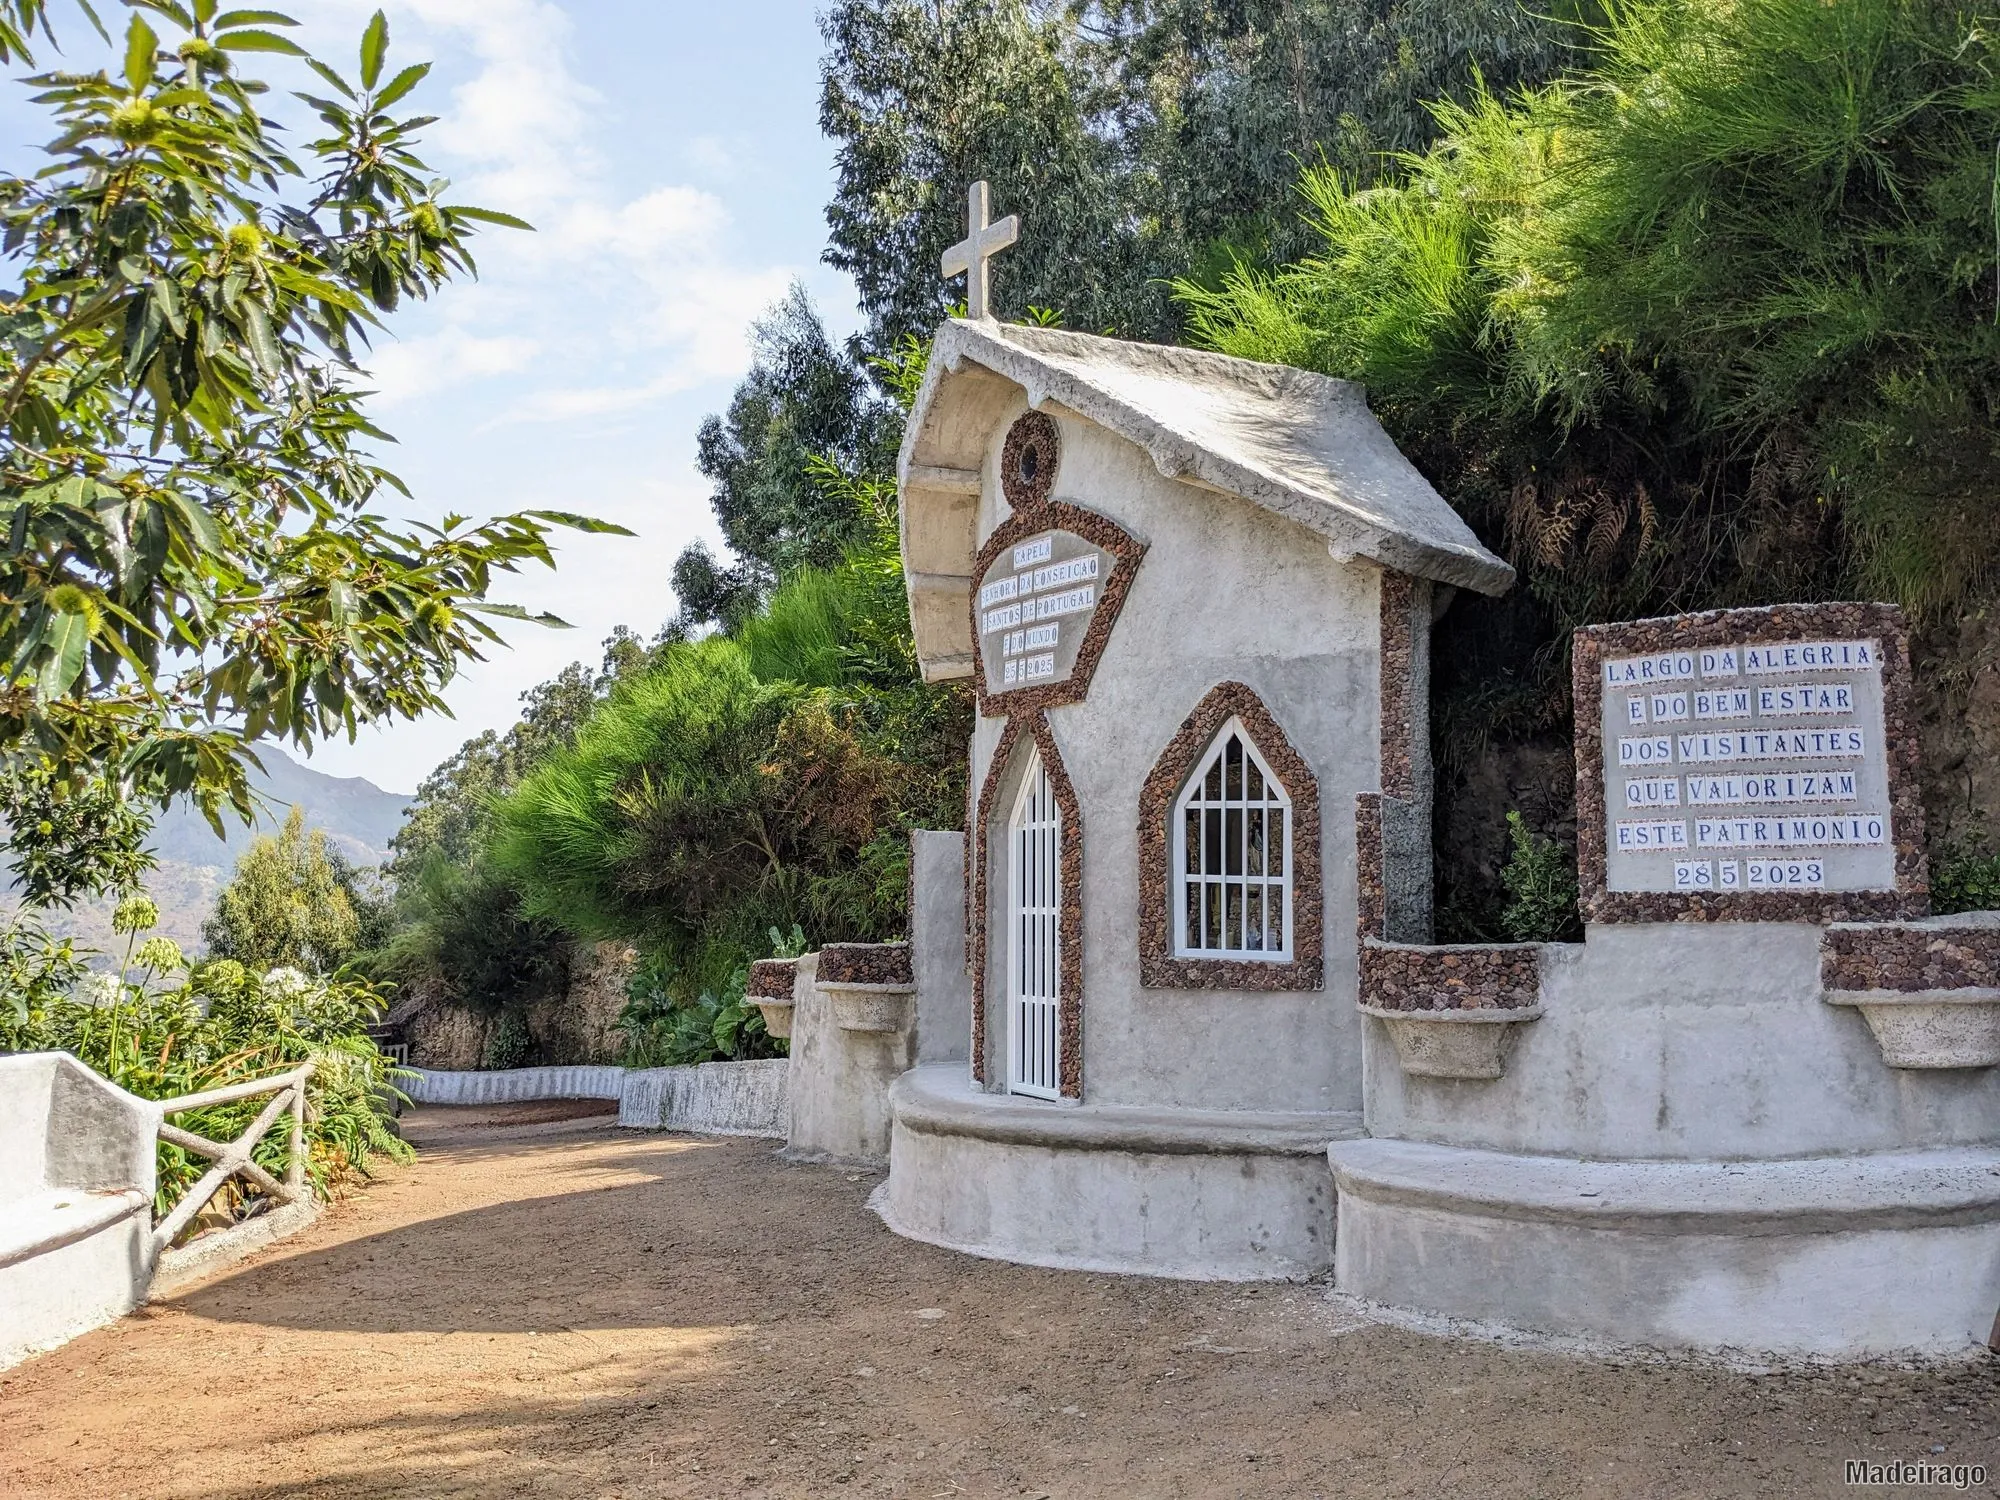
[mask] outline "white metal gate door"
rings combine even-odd
[[[1009,930],[1009,1087],[1012,1092],[1050,1099],[1059,1098],[1060,870],[1060,814],[1045,766],[1036,752],[1030,761],[1010,819]]]

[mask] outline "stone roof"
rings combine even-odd
[[[1322,538],[1338,557],[1366,557],[1387,568],[1488,594],[1509,588],[1514,570],[1487,549],[1381,429],[1358,385],[1297,369],[1252,362],[1212,353],[997,322],[951,319],[940,329],[898,460],[906,565],[920,657],[930,678],[961,675],[971,667],[966,606],[981,467],[994,424],[1025,395],[1031,410],[1053,402],[1116,433],[1148,452],[1161,475],[1241,498],[1295,522]]]

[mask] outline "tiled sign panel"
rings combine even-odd
[[[1884,731],[1883,642],[1874,638],[1760,641],[1752,637],[1733,644],[1604,657],[1600,666],[1607,890],[1613,892],[1729,893],[1895,891],[1896,852]]]
[[[1112,554],[1069,532],[1050,529],[1002,550],[977,583],[976,616],[987,693],[997,694],[1066,681],[1075,669],[1078,653],[1116,561]]]

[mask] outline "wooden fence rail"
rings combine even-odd
[[[159,1101],[158,1138],[213,1161],[213,1165],[151,1232],[155,1251],[164,1251],[215,1193],[233,1176],[240,1175],[282,1205],[299,1201],[306,1191],[304,1131],[306,1085],[314,1066],[309,1062],[283,1074]],[[276,1094],[251,1125],[231,1143],[218,1143],[169,1123],[165,1116],[267,1094]],[[279,1180],[251,1159],[252,1150],[278,1118],[289,1110],[291,1116],[289,1149],[285,1178]]]

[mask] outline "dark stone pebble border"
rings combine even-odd
[[[2000,988],[2000,926],[1964,927],[1873,924],[1829,927],[1821,938],[1822,986],[1832,991],[1912,991],[1973,988]]]
[[[1360,955],[1362,1003],[1383,1010],[1414,1012],[1527,1008],[1538,1003],[1540,991],[1539,945],[1422,946],[1385,944],[1371,939],[1363,941]]]
[[[988,947],[989,826],[997,813],[997,798],[1022,733],[1030,735],[1042,756],[1061,813],[1060,882],[1060,958],[1058,1016],[1062,1098],[1082,1098],[1082,949],[1083,929],[1082,882],[1083,829],[1079,801],[1045,716],[1037,712],[1023,717],[1010,717],[996,746],[975,805],[971,845],[970,948],[973,1032],[971,1050],[973,1078],[985,1083]]]
[[[816,975],[817,984],[880,985],[914,985],[911,951],[907,943],[881,944],[830,944],[820,949]]]
[[[754,999],[788,1000],[793,997],[796,959],[761,959],[751,963],[746,990],[747,995]]]
[[[1139,794],[1139,902],[1138,924],[1141,985],[1148,988],[1248,991],[1313,991],[1323,988],[1323,886],[1321,876],[1321,822],[1316,777],[1254,691],[1241,682],[1226,682],[1211,690],[1190,714],[1153,767]],[[1239,718],[1291,802],[1293,959],[1286,962],[1175,957],[1174,952],[1170,822],[1176,800],[1193,770],[1230,717]]]
[[[975,556],[969,597],[970,623],[976,660],[974,681],[979,713],[984,717],[1020,716],[1083,700],[1146,550],[1146,545],[1105,516],[1066,502],[1043,501],[1020,507],[994,531]],[[1111,554],[1115,561],[1107,578],[1102,580],[1098,600],[1069,676],[1065,680],[989,693],[979,626],[978,583],[1003,552],[1027,537],[1047,530],[1066,531]]]

